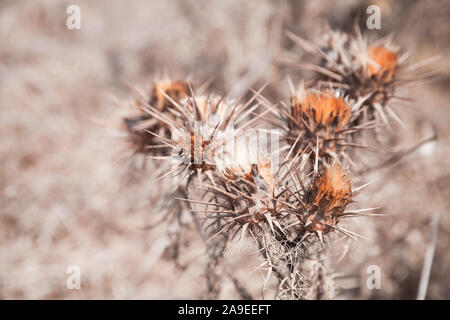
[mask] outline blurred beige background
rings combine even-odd
[[[349,243],[347,255],[334,266],[339,275],[336,281],[343,287],[338,298],[361,298],[412,299],[416,297],[432,216],[439,212],[438,236],[427,299],[450,299],[449,249],[450,221],[449,215],[450,179],[449,118],[450,50],[450,1],[341,1],[337,4],[329,1],[192,1],[61,1],[51,0],[29,1],[0,1],[0,250],[0,299],[56,298],[61,299],[94,298],[204,298],[202,245],[195,235],[186,236],[188,246],[182,254],[183,267],[175,266],[165,253],[168,241],[165,225],[151,230],[144,228],[156,220],[164,205],[164,186],[156,188],[154,169],[151,165],[144,173],[138,171],[136,163],[127,160],[117,123],[127,110],[115,102],[130,99],[129,84],[146,87],[159,74],[165,72],[173,76],[189,76],[200,82],[211,81],[211,89],[238,96],[245,93],[244,88],[270,82],[264,94],[273,101],[286,98],[285,75],[292,74],[297,80],[302,74],[278,66],[278,57],[293,46],[283,37],[283,30],[288,29],[311,40],[325,24],[349,30],[358,12],[364,12],[368,4],[378,4],[382,10],[380,34],[394,33],[397,42],[413,53],[412,58],[417,60],[439,54],[441,59],[435,64],[438,80],[410,89],[406,94],[415,101],[396,108],[407,126],[395,134],[400,146],[407,148],[436,129],[440,139],[422,147],[392,167],[378,171],[368,178],[379,178],[360,196],[361,207],[381,206],[390,217],[358,220],[354,227],[372,240]],[[259,262],[248,258],[253,250],[249,249],[228,256],[235,274],[256,298],[261,298],[262,273],[252,272]],[[381,290],[365,290],[366,266],[376,264],[382,272]],[[76,3],[81,9],[81,30],[66,29],[66,7]],[[77,264],[81,269],[81,290],[68,290],[66,268]],[[220,298],[239,298],[231,284],[225,283]],[[263,296],[270,298],[273,294],[269,287]]]

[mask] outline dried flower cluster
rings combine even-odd
[[[303,84],[296,88],[291,84],[290,102],[273,105],[261,95],[262,88],[250,100],[241,104],[216,94],[196,95],[190,84],[180,80],[155,82],[148,97],[137,102],[139,114],[124,119],[134,150],[158,159],[170,159],[174,166],[165,176],[180,177],[177,190],[195,217],[205,222],[199,232],[206,233],[208,237],[223,239],[207,246],[215,267],[221,258],[228,241],[240,233],[242,238],[250,235],[255,240],[271,272],[275,273],[280,281],[279,298],[331,298],[334,294],[323,294],[322,286],[332,286],[323,254],[326,243],[331,243],[334,230],[350,238],[360,236],[338,225],[345,218],[363,215],[346,209],[356,195],[344,163],[352,164],[359,148],[363,146],[359,132],[388,122],[388,116],[399,119],[388,105],[394,94],[402,61],[397,50],[387,41],[370,43],[358,32],[351,34],[328,32],[324,42],[316,46],[292,34],[287,35],[318,60],[317,64],[307,64],[302,66],[318,72],[307,87]],[[269,152],[260,148],[260,132],[249,141],[248,132],[255,129],[257,122],[269,114],[277,116],[276,127],[281,130],[282,145],[277,150]],[[264,113],[256,113],[260,104],[268,108]],[[283,158],[279,165],[273,157]]]
[[[316,45],[308,42],[290,33],[287,35],[295,42],[320,59],[315,63],[308,64],[303,66],[318,72],[318,76],[314,80],[314,86],[327,86],[341,90],[345,96],[355,100],[364,99],[364,103],[360,106],[361,110],[353,110],[358,112],[358,116],[352,121],[356,124],[373,119],[381,119],[387,123],[386,112],[393,116],[397,119],[392,109],[388,105],[394,94],[395,87],[399,80],[399,75],[402,71],[402,64],[404,58],[399,57],[399,49],[392,45],[390,38],[371,42],[362,36],[358,28],[354,33],[345,33],[333,31],[327,32],[321,42]],[[363,115],[367,118],[362,120]]]

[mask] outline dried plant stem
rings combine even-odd
[[[425,300],[430,276],[430,275],[434,254],[435,249],[438,230],[439,213],[438,212],[433,215],[432,223],[431,221],[431,226],[430,239],[427,246],[425,255],[424,259],[424,263],[421,274],[417,298],[417,300]]]

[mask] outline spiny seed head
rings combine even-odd
[[[322,174],[316,178],[305,194],[306,211],[301,213],[298,217],[307,227],[311,231],[321,231],[325,233],[331,231],[333,226],[337,224],[346,207],[352,200],[353,195],[351,189],[351,183],[344,170],[340,165],[334,164],[324,170]]]
[[[249,165],[249,170],[245,170],[236,168],[230,169],[226,168],[223,172],[217,173],[216,178],[217,184],[222,187],[230,194],[224,196],[226,205],[229,206],[229,210],[236,212],[236,216],[234,221],[242,225],[247,224],[251,226],[256,226],[267,220],[266,214],[276,217],[279,213],[273,200],[273,195],[275,188],[275,178],[271,166],[270,161],[260,161],[260,162]]]
[[[349,85],[348,93],[354,99],[371,94],[366,103],[369,107],[376,103],[386,105],[392,97],[394,92],[394,84],[397,71],[399,67],[397,56],[397,50],[386,45],[368,45],[364,42],[362,46],[359,41],[354,40],[354,42],[359,44],[359,48],[350,51],[353,57],[352,59],[357,67],[353,68],[351,72],[343,76],[343,82]],[[368,109],[373,112],[373,109]]]
[[[296,95],[291,96],[291,101],[292,115],[299,120],[302,116],[309,122],[310,126],[314,128],[321,125],[325,127],[332,126],[336,127],[339,130],[346,126],[351,115],[351,110],[347,103],[342,98],[334,96],[332,92],[322,91],[316,92],[309,90]]]
[[[369,59],[376,63],[374,64],[369,63],[368,69],[370,77],[374,76],[378,78],[384,77],[385,81],[391,81],[393,77],[398,66],[397,55],[396,51],[392,51],[383,46],[374,46],[368,48],[368,53]]]
[[[363,106],[368,108],[369,114],[375,113],[374,104],[386,105],[393,96],[396,76],[400,68],[398,56],[398,49],[393,46],[389,40],[381,40],[374,42],[362,36],[359,30],[352,33],[345,33],[331,30],[326,32],[321,42],[317,45],[307,42],[292,34],[289,34],[290,38],[301,46],[307,51],[314,54],[316,59],[306,66],[310,69],[316,70],[315,86],[326,85],[343,90],[345,96],[355,101],[361,98],[366,97]],[[355,118],[355,122],[362,119]]]
[[[167,148],[155,148],[162,143],[158,138],[147,131],[156,133],[160,136],[169,139],[171,134],[169,126],[164,122],[145,111],[145,106],[141,101],[137,100],[134,104],[137,110],[137,114],[124,117],[123,122],[128,133],[128,141],[135,153],[150,153],[156,155],[167,154]],[[150,90],[148,99],[149,105],[155,108],[159,112],[163,113],[168,117],[174,117],[169,111],[173,104],[164,96],[167,95],[176,102],[183,98],[187,95],[188,83],[181,80],[160,80],[153,83]]]
[[[331,45],[337,45],[332,51],[337,53],[334,64],[329,64],[329,70],[339,75],[343,79],[339,82],[345,85],[345,93],[355,100],[369,94],[373,95],[367,100],[366,105],[370,106],[374,103],[386,104],[392,98],[394,87],[393,82],[398,68],[397,49],[387,42],[384,44],[369,44],[369,40],[357,33],[355,34],[348,34],[348,37],[336,36],[340,39],[344,39],[344,42],[340,41],[330,42]],[[326,76],[322,75],[320,80],[333,80]],[[332,31],[330,34],[331,38],[336,37]],[[328,48],[324,48],[325,53]]]
[[[276,216],[277,212],[273,196],[277,189],[275,176],[270,154],[263,154],[258,148],[258,143],[255,141],[250,142],[244,137],[234,137],[234,142],[229,150],[221,150],[221,157],[216,157],[217,168],[214,175],[215,185],[223,189],[226,193],[220,195],[222,199],[222,205],[234,212],[233,223],[237,223],[241,225],[249,224],[255,227],[267,219],[266,214]]]
[[[200,170],[203,172],[208,170],[215,169],[216,165],[215,157],[216,153],[216,149],[221,147],[222,143],[227,139],[225,132],[234,126],[231,111],[235,106],[233,101],[216,95],[211,95],[207,96],[198,96],[186,97],[180,101],[180,107],[186,112],[180,114],[179,118],[182,128],[174,131],[171,138],[175,145],[176,156],[181,158],[183,162],[191,170],[197,171]]]
[[[315,160],[316,148],[318,144],[319,153],[319,157],[331,158],[345,149],[339,143],[346,138],[346,134],[341,130],[347,127],[352,115],[352,110],[350,106],[350,102],[343,98],[338,91],[328,89],[320,90],[300,88],[290,97],[290,109],[291,117],[287,118],[288,128],[287,138],[290,145],[294,144],[300,134],[302,135],[295,146],[295,150],[303,150],[307,153],[312,151],[312,155],[311,160]]]
[[[317,205],[325,204],[324,201],[330,201],[329,207],[333,209],[337,208],[341,209],[350,202],[351,194],[351,183],[349,179],[346,175],[344,170],[339,164],[334,164],[326,169],[316,184],[317,192],[314,201]]]

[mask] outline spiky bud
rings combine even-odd
[[[320,166],[334,159],[339,159],[343,157],[348,158],[348,154],[344,154],[349,146],[354,146],[353,142],[354,138],[352,134],[362,128],[353,128],[354,125],[352,121],[356,115],[352,111],[356,104],[350,98],[344,98],[341,91],[328,88],[321,89],[313,88],[306,88],[302,85],[295,90],[294,89],[290,97],[290,102],[288,106],[279,106],[277,110],[279,111],[281,120],[280,129],[284,132],[283,136],[289,148],[296,152],[302,152],[309,155],[310,164],[318,161]]]
[[[315,150],[318,143],[319,156],[329,156],[339,153],[340,149],[338,142],[344,139],[344,135],[340,130],[346,127],[351,116],[351,109],[346,101],[342,98],[337,96],[331,91],[324,91],[302,90],[290,98],[290,109],[292,118],[288,118],[289,135],[289,139],[292,144],[300,134],[303,134],[296,149],[305,149],[306,152]]]
[[[141,100],[136,100],[135,105],[137,111],[136,114],[125,117],[123,122],[128,133],[128,141],[135,153],[140,153],[147,154],[149,153],[157,155],[162,154],[167,154],[167,148],[157,146],[161,144],[156,137],[148,132],[149,131],[156,133],[160,136],[166,138],[170,138],[170,127],[164,122],[145,111],[146,106]],[[170,117],[174,117],[169,111],[172,107],[172,102],[165,97],[169,96],[173,101],[178,101],[183,98],[188,94],[188,83],[181,80],[162,80],[153,82],[150,90],[148,100],[150,105],[160,112],[165,114]]]
[[[335,164],[325,169],[322,175],[317,176],[311,186],[305,193],[305,208],[299,213],[298,217],[303,223],[309,231],[320,231],[325,234],[331,231],[338,223],[346,207],[352,200],[353,194],[351,188],[351,183],[344,170],[340,165]]]

